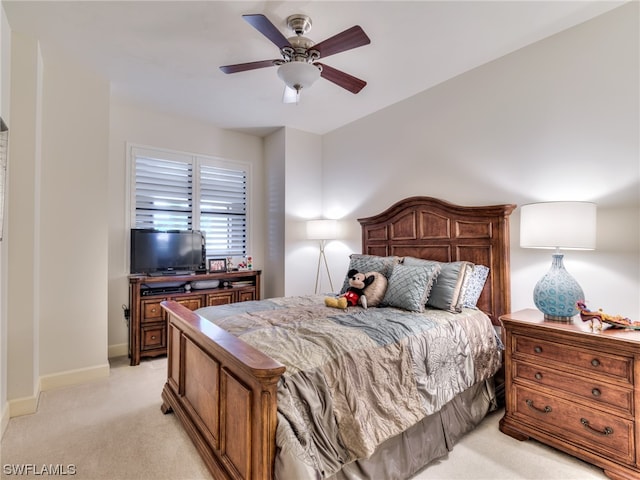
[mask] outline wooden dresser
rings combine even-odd
[[[572,324],[545,321],[541,312],[529,309],[500,317],[504,329],[505,347],[505,414],[500,423],[500,431],[519,440],[533,438],[602,468],[609,478],[619,480],[640,479],[640,454],[638,450],[640,439],[640,332],[605,326],[603,331],[591,331],[588,323],[583,323],[577,316]]]
[[[167,316],[160,303],[166,300],[173,300],[192,310],[207,306],[227,304],[260,299],[260,279],[261,271],[248,270],[221,273],[160,276],[133,275],[129,276],[130,290],[129,346],[130,365],[138,365],[141,358],[167,354]],[[207,286],[207,282],[220,281],[218,287]]]

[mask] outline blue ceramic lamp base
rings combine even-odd
[[[554,254],[552,257],[552,264],[550,270],[539,280],[534,289],[534,302],[537,308],[543,313],[546,320],[569,322],[578,312],[576,305],[577,300],[584,300],[584,293],[577,281],[570,275],[564,267],[562,254]]]

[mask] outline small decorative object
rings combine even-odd
[[[227,261],[225,258],[215,258],[213,259],[209,259],[209,272],[211,273],[215,273],[226,272],[228,268]]]
[[[533,297],[535,305],[544,315],[545,320],[569,322],[578,312],[575,302],[586,297],[575,279],[568,273],[563,264],[563,257],[559,249],[591,250],[595,248],[596,238],[596,205],[588,202],[571,202],[552,202],[536,203],[522,206],[520,222],[520,246],[524,248],[547,248],[554,249],[551,268],[535,286]]]
[[[589,322],[592,329],[601,330],[604,322],[619,328],[625,328],[640,329],[640,321],[632,321],[628,318],[620,315],[611,315],[604,312],[600,309],[594,312],[588,309],[583,301],[581,300],[576,303],[576,305],[580,313],[580,317],[583,322]],[[593,321],[598,321],[599,325],[595,327]]]
[[[252,256],[248,255],[247,254],[246,259],[247,270],[253,270],[253,260]]]
[[[363,273],[361,273],[354,269],[353,269],[348,272],[349,281],[348,279],[349,287],[345,293],[337,297],[325,297],[325,305],[329,307],[345,309],[349,306],[355,306],[359,304],[366,309],[367,307],[367,300],[364,294],[364,289],[375,281],[375,277],[372,275],[367,276]]]
[[[240,256],[231,256],[227,257],[227,267],[228,271],[247,270],[247,257],[244,255]]]

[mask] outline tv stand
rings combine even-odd
[[[131,365],[139,365],[141,358],[167,354],[167,316],[159,304],[165,300],[173,300],[192,310],[207,306],[219,305],[260,299],[260,270],[246,270],[229,272],[200,274],[172,272],[167,275],[129,275],[130,290],[129,301],[130,314],[129,321],[129,356]],[[214,288],[209,286],[205,281],[218,280],[220,284]],[[204,284],[206,288],[195,288]]]

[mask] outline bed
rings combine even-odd
[[[162,393],[162,412],[175,412],[215,479],[401,479],[410,477],[434,459],[443,456],[495,406],[494,377],[501,365],[500,342],[493,327],[499,325],[499,316],[510,311],[509,248],[509,216],[516,205],[460,206],[429,197],[413,197],[400,201],[378,215],[358,220],[362,229],[362,253],[351,256],[350,266],[378,266],[388,279],[388,289],[379,306],[366,309],[356,305],[343,310],[325,307],[322,296],[314,295],[258,301],[202,309],[193,312],[172,301],[162,304],[168,315],[168,377]],[[446,284],[444,272],[459,267],[453,283],[459,296],[453,304],[445,297],[447,308],[429,306],[439,288]],[[486,273],[471,306],[461,300],[472,271]]]

